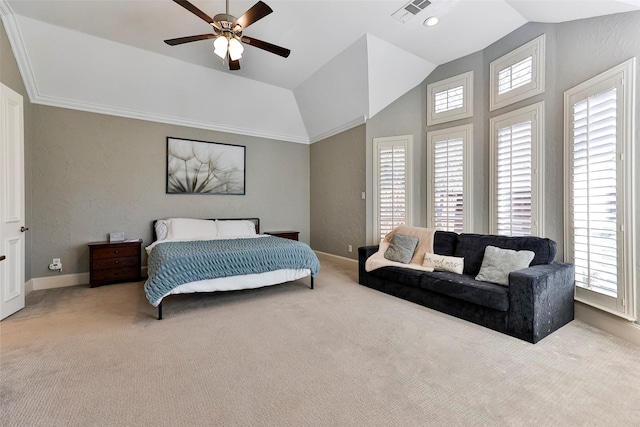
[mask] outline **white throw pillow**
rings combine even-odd
[[[202,240],[213,239],[218,235],[216,223],[215,221],[202,219],[180,218],[172,218],[168,220],[168,226],[167,239],[178,240]]]
[[[446,271],[461,274],[463,273],[464,265],[464,258],[460,257],[446,256],[441,255],[432,253],[426,253],[424,258],[423,265],[425,267],[430,267],[437,271]]]
[[[482,264],[479,272],[475,279],[480,281],[491,282],[507,286],[509,285],[509,273],[520,270],[528,267],[535,256],[535,252],[524,250],[518,251],[507,249],[503,249],[492,246],[487,246],[485,252]]]
[[[156,240],[161,241],[159,240],[164,240],[167,238],[168,232],[168,225],[169,221],[167,220],[157,220],[155,224]]]
[[[256,235],[256,229],[255,225],[252,221],[244,220],[216,220],[217,227],[218,231],[218,236],[237,237],[252,236]]]

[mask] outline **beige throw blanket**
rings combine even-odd
[[[379,250],[374,254],[368,258],[365,264],[365,270],[369,271],[388,266],[394,266],[432,272],[434,268],[422,266],[424,258],[426,253],[433,253],[433,242],[435,230],[420,227],[400,226],[394,229],[384,237],[380,244]],[[394,233],[416,237],[418,238],[418,244],[411,260],[409,264],[405,264],[388,260],[384,258],[384,254],[388,248]]]

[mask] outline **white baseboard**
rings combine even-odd
[[[25,283],[25,294],[27,295],[33,291],[66,287],[89,284],[90,280],[90,273],[77,273],[75,274],[68,274],[34,278],[31,279]],[[147,266],[143,266],[141,270],[142,276],[145,277],[147,273]]]
[[[319,251],[314,251],[320,259],[324,259],[341,264],[350,266],[351,268],[355,264],[357,265],[358,261],[356,260],[340,256]]]
[[[640,346],[640,325],[608,313],[577,301],[574,303],[575,311],[575,319],[582,321],[602,330],[634,344]]]
[[[49,276],[45,277],[33,278],[26,283],[25,287],[26,295],[33,291],[58,288],[81,285],[89,283],[89,273],[77,273],[75,274],[63,274],[55,276]]]

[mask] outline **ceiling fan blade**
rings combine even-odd
[[[244,31],[248,27],[255,22],[263,18],[273,12],[273,11],[268,5],[261,1],[257,3],[236,20],[233,26],[240,25]]]
[[[177,38],[172,39],[164,40],[165,43],[171,46],[197,41],[213,38],[218,36],[215,34],[202,34],[200,35],[196,35]]]
[[[210,17],[208,15],[186,0],[173,0],[173,1],[191,12],[206,22],[212,25],[218,29],[220,29],[218,24]]]
[[[288,57],[291,51],[288,49],[266,42],[253,38],[245,36],[241,36],[241,41],[247,44],[267,51],[286,58]]]
[[[240,70],[240,65],[239,60],[234,60],[236,61],[229,60],[229,70],[235,71],[236,70]]]

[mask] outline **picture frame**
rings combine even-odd
[[[166,182],[166,194],[173,194],[236,195],[246,195],[246,147],[240,145],[167,137]]]

